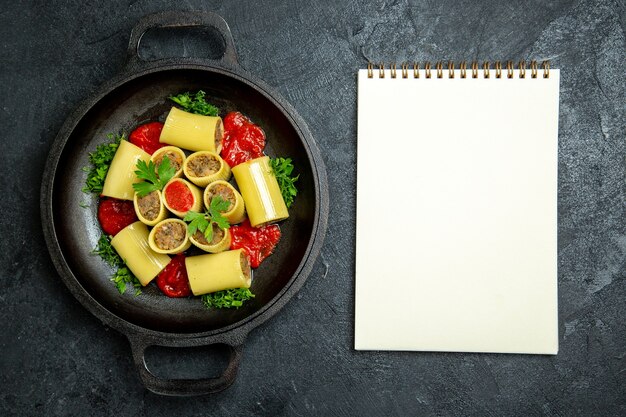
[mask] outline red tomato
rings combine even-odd
[[[185,263],[185,255],[181,253],[176,255],[164,269],[159,274],[156,279],[157,286],[166,296],[174,298],[185,297],[191,295],[191,290],[189,284]]]
[[[230,227],[231,237],[232,241],[230,247],[231,250],[243,248],[248,255],[251,267],[257,268],[264,259],[271,255],[281,236],[280,228],[276,225],[270,225],[262,227],[252,227],[247,219],[239,225]]]
[[[98,209],[98,219],[104,232],[109,235],[115,235],[125,227],[138,220],[134,208],[133,201],[121,200],[113,198],[101,198]]]
[[[195,201],[194,196],[188,187],[181,181],[172,181],[163,191],[166,201],[171,209],[182,212],[186,212],[190,210]]]
[[[239,112],[231,112],[226,115],[224,119],[224,130],[223,145],[221,153],[222,158],[232,167],[249,160],[262,156],[265,145],[265,135],[262,129],[252,122]]]
[[[224,128],[226,131],[238,129],[240,127],[244,124],[249,123],[249,119],[240,112],[230,112],[225,116],[223,120]]]
[[[160,135],[164,125],[159,122],[151,122],[138,127],[130,134],[129,139],[130,142],[139,147],[151,155],[160,148],[161,148],[167,145],[159,142]]]

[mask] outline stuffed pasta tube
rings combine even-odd
[[[280,188],[270,165],[268,156],[264,156],[259,158],[253,159],[240,164],[232,168],[232,172],[243,197],[250,222],[253,227],[258,227],[283,220],[287,218],[289,214],[281,193]]]
[[[148,244],[153,251],[164,254],[178,254],[188,249],[191,245],[187,229],[187,224],[180,219],[170,218],[162,221],[155,225],[149,233]]]
[[[245,206],[244,201],[240,193],[229,183],[223,180],[217,180],[208,185],[204,192],[204,203],[207,209],[210,207],[212,199],[218,196],[223,200],[230,203],[227,211],[220,213],[226,218],[230,224],[237,224],[242,222],[245,218]]]
[[[198,212],[202,209],[203,201],[203,195],[200,189],[186,180],[179,178],[174,178],[165,185],[163,189],[163,201],[167,209],[175,215],[182,218],[186,215],[188,211],[194,211]]]
[[[246,254],[243,249],[239,249],[213,254],[190,256],[185,258],[185,263],[191,289],[194,295],[200,295],[228,289],[241,288],[249,288],[251,284],[251,268]]]
[[[160,190],[155,190],[142,197],[139,197],[138,193],[135,193],[133,201],[136,215],[141,222],[149,226],[153,226],[167,217],[168,213],[163,202],[162,194]]]
[[[144,286],[151,282],[167,265],[170,261],[170,257],[164,254],[160,254],[153,251],[150,247],[148,241],[149,233],[146,225],[138,221],[124,228],[112,238],[111,244],[118,254],[125,262],[127,266],[140,282]]]
[[[133,200],[135,191],[132,185],[133,183],[140,182],[135,173],[137,161],[141,159],[147,163],[150,159],[150,155],[139,147],[125,140],[121,140],[117,150],[111,163],[103,186],[102,195],[125,200]]]
[[[221,229],[216,223],[212,223],[210,227],[212,227],[212,236],[210,242],[206,237],[204,233],[197,229],[193,235],[189,235],[189,239],[193,245],[209,253],[218,253],[229,249],[232,240],[230,230],[228,229]]]
[[[165,146],[162,148],[160,148],[153,153],[151,157],[151,160],[155,165],[157,169],[165,158],[169,159],[171,168],[172,167],[177,171],[172,178],[178,178],[182,176],[183,170],[183,166],[186,159],[185,154],[183,150],[177,147],[173,146]]]
[[[230,167],[219,155],[214,152],[208,151],[198,151],[188,156],[184,163],[183,170],[186,177],[194,184],[201,187],[205,187],[210,183],[217,180],[229,180],[231,173]]]
[[[206,116],[186,112],[175,107],[172,107],[167,117],[159,139],[160,142],[175,146],[192,151],[201,151],[206,150],[219,153],[222,147],[222,140],[224,132],[222,120],[219,116]]]

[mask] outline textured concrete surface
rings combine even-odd
[[[0,415],[63,415],[122,416],[211,415],[222,416],[499,415],[549,416],[626,415],[626,334],[625,121],[626,85],[624,72],[626,11],[624,0],[536,1],[531,2],[471,1],[340,2],[315,0],[287,2],[155,1],[114,0],[102,7],[99,1],[4,2],[0,17],[0,53],[1,225]],[[328,169],[332,204],[327,238],[320,259],[305,286],[280,314],[249,335],[237,382],[226,392],[203,398],[160,398],[144,390],[132,366],[129,345],[124,336],[103,326],[72,297],[57,275],[48,256],[40,229],[38,195],[47,151],[64,119],[85,97],[122,68],[129,31],[141,15],[167,9],[210,10],[220,13],[230,24],[242,65],[277,88],[306,119],[321,149]],[[356,70],[372,60],[550,59],[562,71],[559,148],[559,355],[554,357],[513,355],[358,352],[353,351],[353,284],[356,120]],[[198,354],[176,367],[181,355],[156,351],[154,360],[166,363],[163,372],[181,369],[186,376],[205,366]],[[200,41],[182,36],[181,56],[204,52]],[[147,45],[146,54],[158,53],[160,47]]]

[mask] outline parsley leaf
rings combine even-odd
[[[255,297],[255,296],[248,288],[238,288],[234,289],[230,289],[202,295],[201,299],[206,308],[238,308],[242,306],[244,302]]]
[[[126,139],[124,134],[116,135],[110,133],[107,135],[109,142],[98,145],[94,152],[89,153],[89,160],[92,166],[83,168],[83,172],[87,172],[87,177],[85,185],[82,190],[84,193],[91,193],[100,194],[102,190],[110,164],[118,148],[121,141]]]
[[[126,291],[128,285],[132,285],[135,289],[135,295],[141,294],[141,284],[138,280],[127,267],[124,261],[117,253],[111,244],[111,237],[103,233],[100,237],[96,247],[96,248],[91,252],[100,256],[103,260],[116,269],[116,271],[110,280],[114,282],[119,292],[122,294]]]
[[[206,230],[209,225],[209,221],[206,217],[206,213],[200,213],[192,211],[188,211],[183,220],[186,222],[189,222],[188,229],[189,234],[191,235],[195,234],[198,229],[206,235]]]
[[[228,229],[230,225],[227,219],[221,213],[227,211],[230,206],[230,202],[221,198],[220,196],[216,196],[211,199],[209,207],[204,213],[200,213],[189,210],[183,219],[185,222],[189,222],[188,229],[189,234],[191,235],[195,234],[197,230],[200,230],[204,235],[208,242],[211,242],[213,238],[213,229],[212,224],[216,224],[222,230]]]
[[[171,96],[168,98],[178,104],[186,111],[197,114],[211,116],[218,116],[220,110],[215,106],[206,102],[204,98],[206,93],[200,90],[194,94],[187,92],[175,96]]]
[[[163,158],[163,160],[157,168],[153,161],[147,163],[143,160],[138,160],[136,165],[137,169],[135,172],[138,178],[145,180],[144,182],[134,183],[132,185],[134,190],[138,193],[139,197],[144,197],[153,191],[160,190],[172,179],[176,172],[175,168],[170,162],[169,158]]]
[[[226,229],[230,227],[228,220],[222,215],[222,212],[227,212],[231,205],[229,201],[224,199],[218,195],[212,198],[209,205],[208,214],[212,221],[216,223],[222,230]]]
[[[299,176],[291,176],[294,168],[291,158],[283,158],[279,157],[277,158],[270,158],[269,163],[274,173],[280,188],[285,203],[288,208],[293,204],[294,198],[297,194],[297,189],[294,184],[299,178]]]

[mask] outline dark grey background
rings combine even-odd
[[[41,2],[4,1],[0,16],[1,229],[0,415],[114,415],[118,416],[217,415],[231,416],[286,415],[358,416],[363,415],[626,415],[626,276],[625,183],[625,10],[624,1],[541,1],[513,3],[499,1],[345,2],[313,0],[288,2],[154,1],[83,1]],[[47,151],[63,121],[78,104],[122,68],[129,32],[140,16],[167,9],[213,10],[229,21],[242,65],[280,91],[306,120],[321,149],[329,174],[331,205],[329,229],[321,257],[302,291],[271,321],[252,332],[247,341],[237,382],[226,392],[204,398],[169,398],[156,396],[144,390],[132,366],[129,345],[125,338],[90,315],[67,291],[49,259],[40,228],[38,196]],[[359,352],[353,351],[355,167],[356,127],[356,71],[369,61],[549,59],[561,72],[559,155],[559,355],[553,356],[387,352]],[[168,352],[161,371],[193,373],[209,365],[196,353],[179,365],[182,356]],[[197,36],[180,35],[176,54],[188,55],[207,53]],[[160,53],[160,45],[145,45],[146,55]]]

